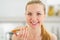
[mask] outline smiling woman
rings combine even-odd
[[[25,17],[26,15],[26,21],[28,25],[27,26],[18,28],[14,31],[11,31],[14,33],[12,37],[12,40],[57,40],[57,37],[53,34],[47,31],[44,26],[43,23],[43,22],[45,18],[46,13],[45,10],[45,5],[39,0],[32,0],[34,1],[29,1],[26,6]],[[19,29],[19,30],[18,31],[18,29]]]

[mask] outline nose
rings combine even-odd
[[[33,15],[31,18],[31,21],[36,22],[37,20],[37,16]]]

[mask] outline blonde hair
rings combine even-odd
[[[46,13],[46,8],[44,4],[39,0],[31,0],[33,1],[29,1],[26,6],[25,10],[27,10],[27,6],[31,4],[42,4],[44,8],[44,13]]]
[[[46,30],[42,24],[41,29],[42,40],[50,40],[50,35]],[[27,10],[27,6],[31,4],[42,4],[44,7],[44,13],[46,9],[44,4],[39,0],[31,0],[33,1],[29,1],[26,6],[26,10]]]
[[[41,30],[42,40],[51,40],[51,38],[49,37],[51,37],[49,33],[44,27],[45,26],[41,25]]]

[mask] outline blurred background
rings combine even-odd
[[[30,0],[0,0],[0,40],[12,40],[10,38],[11,36],[9,35],[13,34],[10,32],[17,27],[20,26],[25,26],[26,25],[25,18],[25,14],[24,16],[25,11],[25,7],[26,3]],[[46,20],[45,18],[44,25],[45,25],[47,30],[53,33],[57,36],[58,40],[60,40],[60,0],[41,0],[46,6]]]

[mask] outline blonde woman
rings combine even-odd
[[[49,32],[44,28],[46,26],[43,26],[43,22],[45,18],[46,12],[45,13],[46,8],[45,10],[45,5],[39,0],[32,0],[34,1],[29,1],[26,6],[26,10],[25,8],[26,12],[25,10],[26,21],[28,25],[27,26],[18,28],[20,30],[16,32],[15,31],[12,37],[12,40],[57,40],[57,37],[53,34]]]

